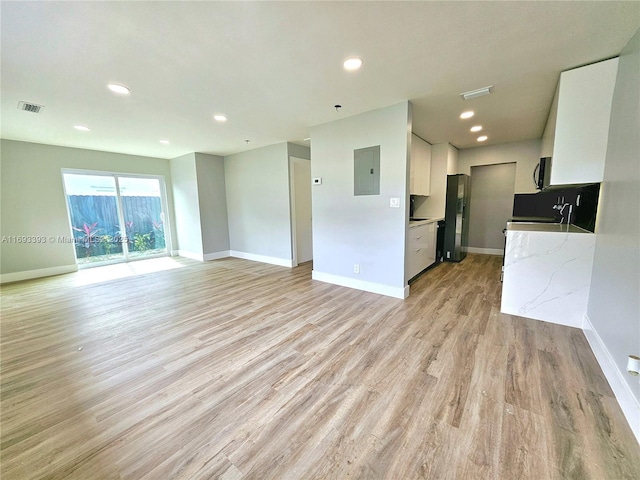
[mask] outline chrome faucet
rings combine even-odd
[[[564,211],[567,206],[569,207],[566,224],[569,225],[570,223],[573,205],[569,203],[565,203],[564,201],[564,197],[561,198],[563,199],[558,198],[558,204],[554,205],[552,209],[557,210],[562,217],[560,221],[561,225],[565,219]]]

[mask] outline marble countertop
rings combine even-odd
[[[409,226],[412,227],[437,222],[441,220],[444,220],[444,217],[430,217],[422,220],[410,220],[409,222]]]
[[[501,312],[507,314],[580,328],[587,310],[596,235],[573,225],[560,224],[512,223],[506,237],[501,304]]]
[[[570,225],[555,223],[543,223],[511,222],[507,222],[507,231],[522,231],[537,232],[560,233],[576,233],[593,235],[593,233],[574,225]]]

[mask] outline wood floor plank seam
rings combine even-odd
[[[233,258],[202,262],[176,258],[177,269],[86,284],[87,271],[4,285],[0,291],[0,473],[3,479],[278,479],[462,479],[493,480],[530,479],[623,480],[640,478],[640,449],[581,330],[500,314],[500,257],[470,254],[463,262],[438,264],[412,282],[410,298],[400,300],[311,280],[312,262],[291,269]]]

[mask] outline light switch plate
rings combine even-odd
[[[321,185],[322,183],[322,178],[320,177],[314,177],[312,181],[312,184],[315,185]]]
[[[391,197],[389,206],[392,208],[399,208],[400,206],[400,198],[398,197]]]

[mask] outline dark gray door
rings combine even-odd
[[[504,236],[502,232],[506,225],[507,220],[512,216],[515,184],[515,177],[516,163],[511,163],[471,167],[471,187],[469,221],[469,247],[488,250],[486,253],[497,253],[502,252],[504,245]]]

